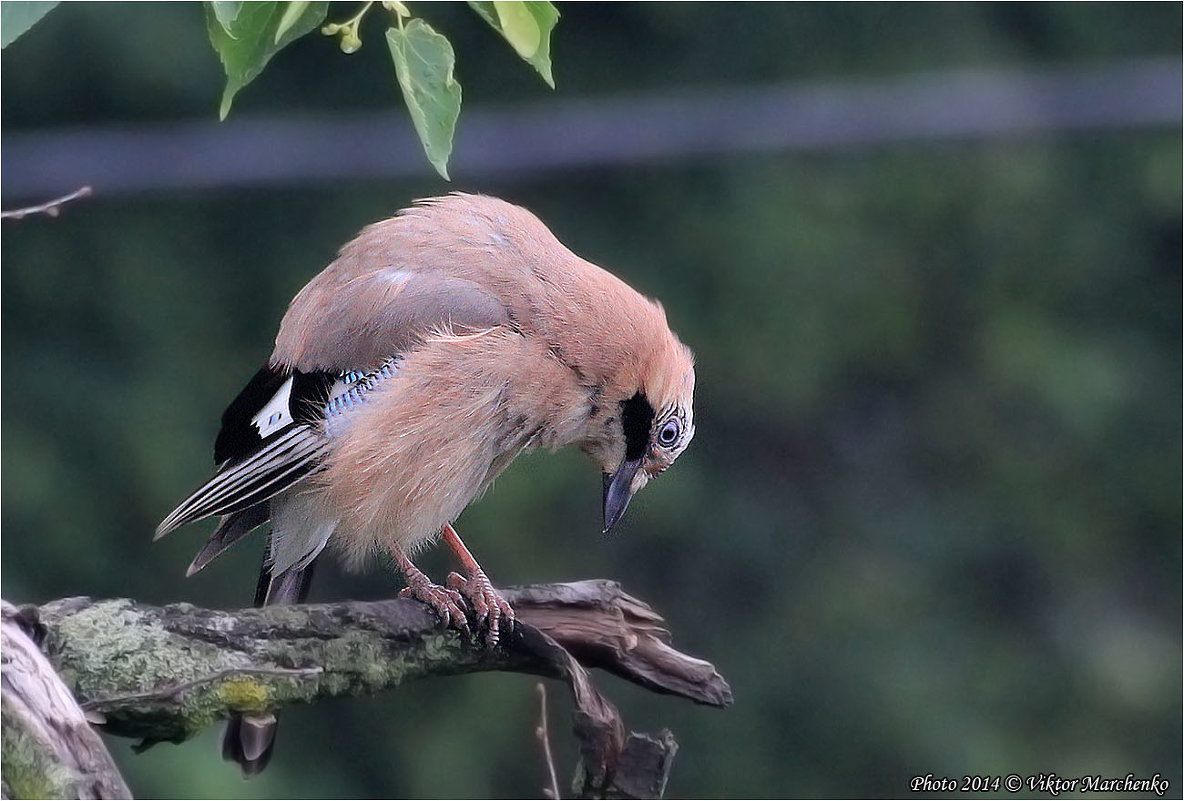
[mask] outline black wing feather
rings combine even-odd
[[[179,527],[212,515],[233,515],[262,505],[267,510],[266,501],[304,478],[318,467],[327,440],[321,428],[331,388],[340,377],[327,373],[302,373],[268,365],[260,369],[222,414],[222,425],[215,444],[215,461],[219,466],[217,473],[182,502],[158,527],[156,537],[160,537]],[[247,531],[232,530],[236,535],[219,547],[221,526],[206,549],[214,548],[206,562]],[[276,427],[256,419],[265,408],[279,402]],[[201,569],[196,560],[191,570]]]
[[[193,560],[186,573],[187,577],[192,576],[233,544],[259,526],[267,522],[270,517],[270,508],[268,503],[264,502],[226,516],[222,520],[205,545]]]
[[[265,364],[223,412],[221,428],[215,442],[215,463],[221,465],[234,458],[242,458],[252,453],[260,447],[261,441],[252,419],[272,398],[290,376],[290,372]]]
[[[157,528],[157,539],[183,525],[214,515],[233,516],[261,507],[270,515],[268,500],[308,476],[319,467],[328,441],[323,425],[326,419],[345,413],[396,371],[400,359],[392,357],[372,372],[334,373],[289,371],[270,366],[262,367],[222,415],[222,426],[214,448],[219,471],[181,503]],[[266,522],[267,516],[243,528],[254,516],[225,520],[190,568],[194,572],[252,528]]]

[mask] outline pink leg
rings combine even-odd
[[[447,588],[459,593],[468,599],[475,613],[475,623],[477,627],[486,629],[486,645],[491,648],[497,645],[500,634],[500,624],[504,618],[508,630],[512,629],[515,622],[514,612],[510,605],[493,586],[481,568],[451,525],[447,524],[442,529],[442,537],[460,562],[463,574],[450,573],[446,581]]]
[[[460,630],[468,636],[470,632],[467,618],[463,610],[464,597],[454,589],[443,587],[432,582],[429,577],[415,566],[402,548],[396,548],[395,553],[397,563],[407,582],[407,587],[399,592],[399,597],[411,597],[424,603],[434,610],[446,627],[452,627]]]

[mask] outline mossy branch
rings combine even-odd
[[[570,688],[575,704],[575,732],[582,746],[580,795],[660,794],[676,745],[670,735],[625,737],[619,713],[593,686],[586,669],[600,667],[654,691],[677,695],[705,705],[726,706],[732,701],[729,687],[710,664],[674,650],[660,616],[607,580],[503,590],[521,623],[492,651],[442,628],[424,605],[410,599],[217,611],[180,603],[157,608],[130,600],[67,599],[21,609],[22,617],[40,625],[43,650],[89,717],[111,733],[140,739],[143,748],[160,741],[182,742],[232,713],[255,713],[342,695],[374,694],[422,677],[495,670],[520,672],[560,679]],[[644,765],[645,775],[636,775],[636,765]]]

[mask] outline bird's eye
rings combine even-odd
[[[659,444],[665,447],[670,447],[677,441],[681,429],[680,424],[677,418],[672,418],[666,422],[659,432],[658,437]]]

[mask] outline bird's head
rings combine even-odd
[[[654,477],[670,467],[691,441],[695,433],[692,406],[695,377],[692,353],[667,331],[668,341],[647,359],[638,363],[635,370],[627,371],[635,377],[604,396],[598,429],[599,436],[584,449],[600,464],[603,474],[604,532],[609,531],[622,517],[632,497]]]

